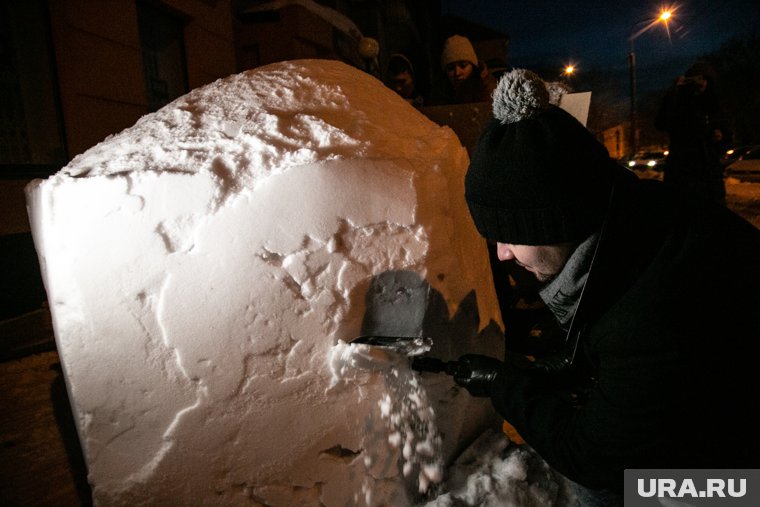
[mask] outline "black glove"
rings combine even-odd
[[[563,354],[553,354],[537,358],[534,367],[552,374],[559,374],[567,372],[571,364],[570,358]]]
[[[474,354],[468,354],[460,357],[453,375],[454,380],[458,385],[467,389],[472,396],[479,397],[490,397],[494,381],[497,375],[504,367],[504,363],[492,357]]]

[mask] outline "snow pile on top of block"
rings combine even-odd
[[[361,334],[429,336],[435,341],[430,355],[450,360],[467,351],[501,355],[503,346],[485,245],[472,226],[462,196],[467,154],[451,130],[433,124],[373,77],[336,61],[306,60],[276,64],[235,75],[189,93],[87,151],[50,179],[31,183],[27,189],[28,209],[52,312],[56,337],[97,504],[115,505],[409,505],[430,498],[445,466],[494,420],[489,401],[472,398],[443,375],[416,376],[405,358],[345,343]]]

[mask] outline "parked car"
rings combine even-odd
[[[721,164],[724,168],[732,163],[737,160],[748,151],[754,147],[750,145],[748,146],[736,146],[729,149],[725,152],[721,158]]]
[[[644,170],[649,169],[662,170],[662,167],[665,162],[668,152],[666,149],[661,151],[646,151],[637,153],[633,158],[628,160],[627,165],[630,170]]]
[[[760,180],[760,145],[755,145],[747,151],[736,160],[727,166],[725,170],[725,175],[741,179]]]

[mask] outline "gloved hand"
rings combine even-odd
[[[460,357],[457,363],[457,367],[453,374],[453,378],[458,385],[467,389],[472,396],[479,397],[489,397],[492,390],[494,380],[499,372],[504,368],[504,363],[492,357],[475,354],[468,354]]]
[[[560,374],[566,372],[571,364],[570,360],[566,355],[560,354],[552,354],[546,356],[540,357],[535,360],[535,368],[554,374]]]

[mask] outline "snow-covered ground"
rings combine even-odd
[[[446,472],[446,482],[438,488],[438,495],[424,507],[541,507],[550,506],[573,507],[589,507],[587,492],[553,470],[526,444],[516,445],[506,435],[497,431],[486,431],[468,448]]]
[[[734,178],[726,178],[726,187],[728,207],[738,214],[742,216],[756,227],[760,229],[760,183],[752,182],[742,182]]]

